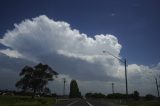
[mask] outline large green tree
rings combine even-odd
[[[19,75],[21,76],[21,79],[18,81],[17,82],[15,86],[18,88],[22,89],[24,91],[29,90],[27,91],[32,91],[33,93],[33,97],[32,95],[33,99],[36,92],[43,92],[46,87],[47,83],[48,85],[48,81],[50,81],[54,80],[54,78],[59,74],[55,71],[49,66],[45,64],[41,64],[41,63],[37,65],[33,67],[33,68],[29,66],[25,66],[21,71]]]
[[[70,98],[82,97],[81,96],[81,94],[79,90],[78,85],[76,81],[77,80],[72,80],[70,84],[70,95],[69,93]]]

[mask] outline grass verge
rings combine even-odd
[[[142,100],[138,101],[131,101],[126,104],[129,106],[160,106],[160,101],[155,100],[147,101]]]
[[[101,103],[112,106],[160,106],[160,101],[156,100],[149,100],[151,101],[143,100],[137,100],[139,101],[132,100],[128,100],[127,104],[125,101],[126,100],[119,100],[115,99],[117,100],[111,99],[101,99],[101,101],[100,99]]]
[[[55,103],[55,99],[51,97],[37,97],[34,99],[33,99],[29,96],[0,96],[0,106],[49,106]]]

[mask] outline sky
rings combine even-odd
[[[158,0],[65,0],[13,0],[15,1],[7,0],[0,0],[0,11],[1,15],[0,20],[0,89],[14,89],[14,84],[19,78],[18,74],[25,65],[29,65],[33,66],[40,62],[48,64],[60,73],[59,78],[55,79],[54,83],[50,83],[49,85],[52,89],[52,91],[60,93],[63,87],[62,80],[64,76],[68,80],[67,85],[68,87],[71,79],[76,79],[81,89],[82,93],[89,92],[102,92],[106,94],[111,93],[111,83],[115,82],[115,91],[125,93],[124,72],[124,68],[123,64],[109,54],[101,52],[105,50],[122,59],[127,58],[128,69],[129,91],[130,93],[137,89],[142,95],[149,93],[156,95],[156,90],[154,76],[158,77],[160,66],[160,50],[158,46],[160,37],[160,11],[160,1]],[[69,86],[66,91],[69,92]],[[143,86],[139,86],[140,83]],[[96,88],[98,84],[99,88]]]

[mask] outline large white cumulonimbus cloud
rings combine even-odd
[[[93,84],[94,86],[94,81],[100,84],[99,82],[100,80],[103,90],[105,87],[105,81],[110,82],[119,82],[119,85],[124,79],[124,66],[115,58],[107,53],[108,52],[103,53],[104,50],[109,52],[117,57],[121,58],[120,53],[122,45],[118,43],[118,39],[114,35],[106,34],[95,35],[94,37],[90,37],[86,34],[82,33],[76,29],[72,29],[70,25],[66,22],[60,21],[55,21],[51,19],[44,15],[34,18],[31,20],[28,19],[23,21],[19,24],[14,24],[15,28],[5,33],[2,39],[0,39],[0,43],[7,48],[0,50],[0,54],[4,54],[12,58],[18,58],[22,59],[36,63],[41,62],[49,65],[58,72],[64,76],[66,75],[69,80],[73,78],[78,80],[83,90],[87,88],[87,85]],[[145,76],[150,76],[146,74],[154,70],[158,70],[158,64],[155,68],[150,68],[146,66],[134,64],[130,64],[128,67],[128,72],[129,80],[134,86],[141,81],[148,81]],[[87,89],[93,89],[89,85]],[[15,64],[17,63],[12,63]]]
[[[12,57],[28,59],[32,61],[39,62],[44,62],[51,65],[63,74],[63,73],[68,74],[79,79],[87,80],[91,79],[100,80],[112,77],[118,77],[118,68],[119,62],[111,56],[107,54],[103,54],[101,51],[106,50],[118,57],[122,46],[118,43],[118,39],[115,36],[106,34],[106,35],[100,34],[102,35],[96,35],[92,38],[82,33],[75,29],[71,29],[70,25],[68,23],[60,21],[55,21],[51,19],[44,15],[31,19],[29,20],[25,20],[19,24],[15,24],[15,28],[12,30],[7,32],[4,36],[0,41],[0,43],[11,49],[1,50],[0,52]]]

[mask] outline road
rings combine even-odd
[[[52,106],[108,106],[103,104],[102,104],[96,101],[90,100],[78,99],[74,99],[76,100],[69,100],[62,103],[56,104]]]

